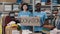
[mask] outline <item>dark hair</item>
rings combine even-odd
[[[40,12],[41,8],[40,9],[41,4],[39,3],[37,3],[35,7],[37,12]]]
[[[39,6],[37,5],[41,6],[41,3],[37,3],[35,7]]]
[[[58,11],[58,9],[54,10],[52,11]]]
[[[15,21],[15,12],[9,12],[9,15],[11,19],[11,21]],[[10,14],[14,14],[14,16],[10,16]]]
[[[15,14],[15,12],[9,12],[9,16],[11,14]]]
[[[58,9],[53,10],[53,12],[52,12],[53,14],[57,14],[58,13]],[[55,11],[56,11],[56,12]],[[55,12],[55,13],[54,13]]]
[[[27,3],[23,3],[21,7],[21,10],[23,10],[23,6],[26,5],[27,7],[27,11],[28,9],[28,4]]]

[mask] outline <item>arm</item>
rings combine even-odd
[[[46,12],[45,15],[45,19],[47,19],[48,18]]]
[[[20,11],[18,14],[18,18],[20,18]]]

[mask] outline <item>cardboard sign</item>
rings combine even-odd
[[[39,23],[40,22],[40,18],[38,17],[21,17],[20,21],[21,19],[21,23]]]
[[[25,27],[25,24],[31,26],[35,25],[33,26],[40,25],[40,18],[38,17],[22,17],[21,16],[20,21],[23,26],[23,23]]]

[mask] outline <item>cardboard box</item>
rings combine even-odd
[[[3,10],[8,11],[12,11],[12,5],[5,5],[4,7],[5,9]]]
[[[30,0],[21,0],[24,2],[22,3],[26,3],[30,4]]]
[[[0,2],[12,2],[16,3],[17,0],[0,0]]]
[[[35,4],[40,3],[41,3],[41,0],[35,0]]]
[[[3,11],[3,5],[0,5],[0,11]]]
[[[2,18],[0,16],[0,34],[2,34]]]
[[[20,31],[17,30],[17,28],[6,28],[5,30],[6,34],[22,34],[22,30]]]

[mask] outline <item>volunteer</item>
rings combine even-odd
[[[8,16],[6,16],[5,21],[6,27],[7,25],[10,21],[15,21],[15,12],[10,12]]]
[[[39,10],[42,8],[40,6],[42,5],[39,3],[37,3],[35,7],[37,9],[35,10],[37,11],[33,12],[33,16],[36,17],[40,17],[40,24],[41,26],[35,26],[34,29],[35,32],[40,32],[42,29],[42,25],[44,24],[45,19],[47,19],[47,17],[46,12]]]
[[[21,10],[18,14],[19,19],[21,17],[30,17],[31,15],[31,14],[28,9],[28,5],[29,4],[26,3],[22,4],[21,9]],[[31,29],[30,26],[21,26],[22,30],[30,30]]]
[[[53,12],[53,16],[54,16],[52,20],[53,20],[53,25],[56,26],[56,24],[59,18],[59,12],[57,8],[54,8],[52,14]]]
[[[5,29],[7,25],[10,21],[15,21],[15,16],[14,18],[15,14],[14,12],[10,12],[7,16],[4,17],[3,21],[2,25],[3,23],[2,27],[3,29],[2,28],[3,32],[2,30],[3,34],[5,34]]]

